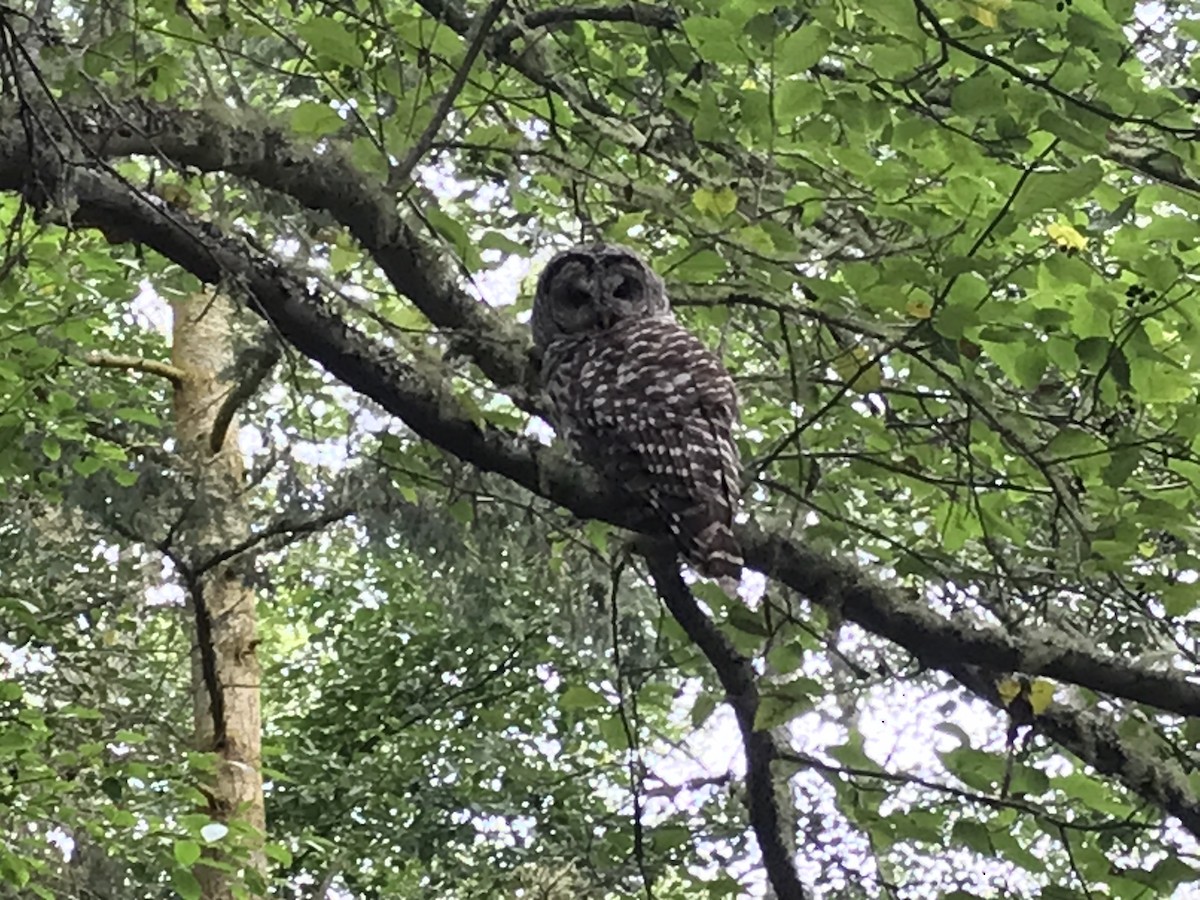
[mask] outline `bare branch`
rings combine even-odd
[[[328,510],[317,516],[301,520],[281,519],[230,547],[223,549],[195,566],[196,574],[202,574],[242,554],[267,545],[274,549],[292,543],[348,518],[357,511],[352,505]]]
[[[100,368],[119,369],[137,371],[165,378],[174,384],[178,385],[188,377],[186,372],[168,363],[129,355],[111,354],[100,352],[96,352],[86,355],[85,362],[89,365]]]
[[[947,619],[932,611],[921,597],[908,598],[873,581],[858,566],[828,557],[799,541],[749,527],[738,531],[747,564],[791,586],[808,599],[838,613],[845,618],[910,650],[923,664],[947,670],[965,660],[998,672],[1018,672],[1051,677],[1188,716],[1200,715],[1200,687],[1178,673],[1158,671],[1087,648],[1063,645],[1045,638],[1014,636],[999,630]]]

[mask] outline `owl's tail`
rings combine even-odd
[[[692,497],[684,497],[652,491],[650,495],[651,505],[666,524],[677,549],[697,571],[704,576],[735,583],[739,582],[744,563],[741,549],[731,527],[732,512],[730,507],[720,502],[698,502]]]
[[[735,581],[739,580],[744,562],[741,549],[729,525],[723,522],[709,522],[694,534],[685,550],[688,557],[704,576],[720,579],[727,578]]]

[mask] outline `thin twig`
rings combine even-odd
[[[507,4],[507,0],[493,0],[473,25],[468,37],[469,43],[466,55],[447,90],[443,95],[427,127],[401,163],[389,175],[389,186],[398,187],[407,182],[417,165],[431,148],[455,101],[465,85],[475,61],[482,50],[490,30]]]

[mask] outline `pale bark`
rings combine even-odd
[[[199,294],[174,301],[172,365],[185,375],[174,384],[174,413],[178,455],[194,488],[192,505],[180,530],[177,564],[181,564],[193,620],[191,660],[196,749],[215,752],[218,762],[202,790],[209,798],[208,812],[215,821],[250,825],[259,838],[252,840],[248,856],[224,857],[229,863],[244,857],[260,875],[265,874],[265,862],[260,849],[265,822],[261,769],[261,672],[256,652],[257,632],[255,596],[237,560],[227,561],[202,572],[188,562],[212,558],[220,548],[231,546],[249,532],[247,511],[242,498],[243,462],[237,443],[236,421],[227,430],[215,454],[209,443],[219,411],[234,385],[222,377],[235,362],[230,333],[232,305],[221,295]],[[195,869],[205,900],[224,900],[233,896],[229,876],[200,862]]]

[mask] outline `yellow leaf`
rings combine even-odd
[[[1008,708],[1016,699],[1025,699],[1033,715],[1042,715],[1049,707],[1053,699],[1054,688],[1053,683],[1043,679],[1028,680],[1024,677],[1009,677],[996,682],[997,691],[1003,704]]]
[[[998,12],[1011,6],[1011,0],[977,0],[977,2],[969,3],[968,8],[969,14],[981,24],[989,28],[998,28]]]
[[[1007,678],[997,682],[997,691],[1003,704],[1007,706],[1022,693],[1022,684],[1013,678]]]
[[[738,200],[736,192],[728,186],[714,193],[713,198],[713,208],[721,215],[727,215],[731,213],[736,209]]]
[[[694,205],[702,212],[709,213],[717,217],[723,217],[733,212],[737,208],[738,197],[736,192],[727,186],[715,191],[708,188],[701,188],[696,190],[692,199]]]
[[[907,303],[906,310],[912,317],[923,320],[930,318],[932,311],[932,306],[926,299],[920,298],[914,298]]]
[[[186,208],[190,205],[191,195],[187,188],[182,185],[170,183],[159,184],[158,191],[159,195],[170,205],[180,208]]]
[[[1029,687],[1029,700],[1032,711],[1035,715],[1040,715],[1048,709],[1053,699],[1054,687],[1051,682],[1036,678]]]
[[[986,27],[992,28],[996,28],[998,24],[998,19],[995,12],[979,5],[971,5],[970,9],[970,13],[978,22]]]
[[[862,393],[868,393],[879,389],[883,382],[882,366],[877,362],[872,362],[873,355],[864,347],[859,345],[841,354],[832,361],[832,366],[837,374],[845,381],[849,382],[852,389]]]
[[[1083,250],[1087,244],[1087,239],[1071,226],[1059,223],[1054,223],[1046,227],[1046,234],[1060,247],[1065,249]]]

